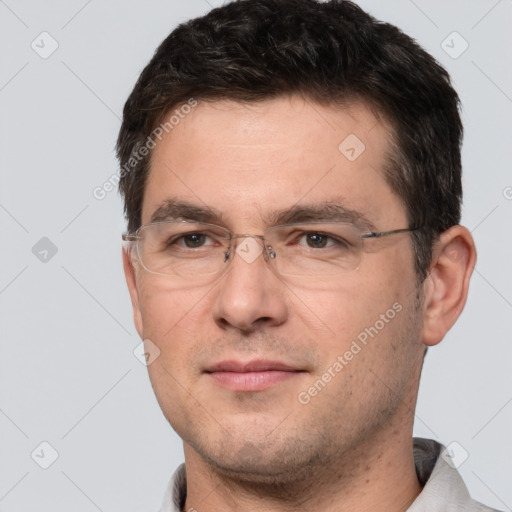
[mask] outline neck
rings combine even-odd
[[[278,483],[251,480],[223,474],[210,466],[189,446],[185,443],[185,452],[187,483],[187,496],[185,510],[205,512],[256,510],[264,512],[304,512],[316,509],[328,512],[342,512],[384,510],[392,512],[406,511],[421,491],[415,470],[412,441],[412,426],[406,434],[393,422],[381,434],[366,440],[333,462],[312,467],[307,476],[296,480]]]

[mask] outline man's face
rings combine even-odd
[[[236,251],[225,272],[214,280],[173,278],[149,273],[135,262],[135,286],[131,287],[138,333],[156,345],[161,355],[148,367],[151,382],[164,415],[184,441],[186,456],[199,457],[220,471],[255,478],[287,478],[313,466],[336,460],[393,431],[410,429],[423,348],[421,341],[421,321],[410,234],[406,233],[369,242],[358,269],[329,278],[288,278],[276,275],[263,255],[251,262]],[[292,96],[248,105],[226,101],[200,104],[156,146],[143,200],[142,224],[146,224],[159,206],[170,199],[217,211],[222,218],[217,221],[234,233],[261,235],[273,214],[299,207],[317,207],[331,202],[360,213],[380,231],[409,227],[404,206],[383,179],[389,132],[362,103],[341,109],[324,107]],[[261,373],[253,379],[221,370],[226,361],[242,366],[247,363],[274,362],[296,371]],[[220,371],[211,372],[220,363]]]

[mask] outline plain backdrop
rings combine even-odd
[[[4,512],[49,511],[157,511],[171,473],[183,459],[181,442],[164,418],[153,395],[146,369],[133,353],[140,341],[132,324],[131,307],[121,265],[122,204],[116,189],[97,200],[92,193],[117,171],[114,147],[124,101],[157,46],[177,24],[222,4],[220,0],[165,1],[161,0],[8,0],[0,1],[1,66],[0,70],[1,176],[0,201],[1,244],[0,289],[1,341],[0,380],[0,510]],[[462,100],[465,127],[463,223],[474,233],[479,254],[467,305],[459,321],[440,345],[430,350],[426,360],[416,416],[415,435],[436,439],[452,448],[461,462],[459,469],[474,498],[505,511],[512,508],[512,381],[511,366],[512,270],[512,180],[511,165],[512,75],[510,63],[512,4],[511,0],[395,0],[391,1],[361,0],[360,4],[378,18],[395,24],[416,39],[448,69]]]

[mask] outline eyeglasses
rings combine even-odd
[[[365,232],[354,224],[346,223],[327,223],[321,222],[299,223],[274,226],[266,229],[263,235],[233,234],[225,228],[217,225],[187,221],[170,221],[152,223],[141,226],[134,234],[122,234],[123,241],[132,242],[132,249],[145,270],[151,273],[190,279],[200,276],[217,275],[227,268],[227,264],[236,253],[248,263],[253,263],[261,254],[280,275],[305,278],[326,277],[351,272],[359,267],[367,240],[380,238],[402,233],[414,231],[421,228],[409,228],[380,232]],[[245,239],[244,243],[240,243],[234,248],[236,239]]]

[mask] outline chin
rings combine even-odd
[[[207,465],[219,475],[228,479],[248,484],[271,485],[275,486],[289,484],[310,478],[312,469],[316,459],[319,464],[325,464],[325,454],[323,450],[316,454],[310,453],[311,447],[301,439],[288,436],[274,438],[272,443],[264,434],[256,438],[249,436],[236,439],[230,436],[221,441],[205,443],[206,439],[202,439],[200,443],[191,440],[187,442]]]

